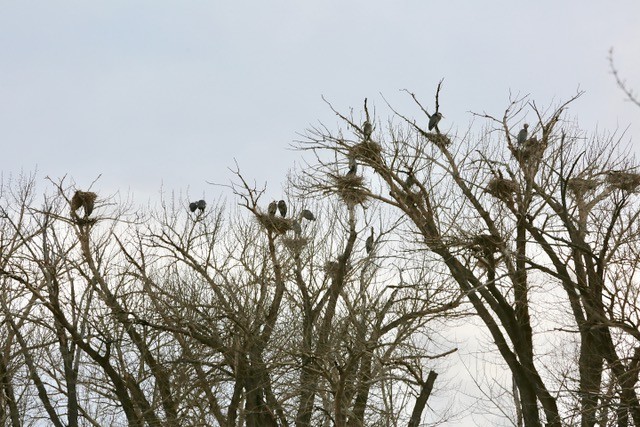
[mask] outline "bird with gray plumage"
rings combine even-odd
[[[363,123],[362,128],[365,141],[369,141],[372,134],[373,128],[371,123],[368,120]]]
[[[284,200],[280,200],[277,205],[277,207],[282,217],[285,217],[287,212],[287,206],[285,201]]]
[[[414,185],[417,184],[413,171],[410,167],[408,171],[400,171],[407,175],[406,179],[405,179],[404,183],[406,187],[410,188]]]
[[[528,133],[528,128],[529,124],[525,123],[522,128],[519,132],[517,137],[517,141],[519,145],[523,145],[527,139]]]
[[[369,237],[367,239],[365,243],[365,247],[367,254],[370,254],[372,251],[374,247],[374,229],[375,228],[371,227],[371,233]]]
[[[300,236],[302,232],[302,229],[300,224],[297,220],[293,220],[295,221],[292,221],[292,228],[296,236]]]
[[[440,121],[444,116],[439,112],[436,112],[436,113],[430,116],[429,121],[428,128],[430,131],[435,127],[438,131],[437,126]]]
[[[355,157],[349,157],[349,169],[347,173],[348,176],[352,176],[356,174],[357,172],[357,163]]]
[[[306,209],[303,209],[301,212],[300,217],[305,219],[309,221],[315,221],[316,219],[313,213],[310,211]]]
[[[277,208],[277,203],[274,199],[268,206],[268,213],[270,216],[274,216],[276,214],[278,207]]]
[[[197,209],[201,210],[200,211],[200,213],[204,212],[204,211],[206,207],[206,201],[201,199],[202,200],[197,201],[196,204]]]
[[[189,208],[192,213],[195,212],[198,207],[198,206],[197,202],[190,202],[189,204]]]

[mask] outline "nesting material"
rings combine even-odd
[[[307,246],[308,242],[308,238],[296,237],[292,238],[288,237],[283,237],[281,241],[285,247],[289,250],[294,253],[299,253]]]
[[[353,174],[348,174],[346,175],[332,175],[333,180],[338,194],[343,201],[349,206],[354,206],[366,202],[368,196],[364,184],[364,178],[361,176]]]
[[[256,217],[259,223],[263,225],[268,231],[274,232],[279,234],[283,234],[290,230],[292,230],[294,226],[293,224],[293,220],[280,217],[274,215],[264,214],[256,214]]]
[[[578,178],[570,178],[567,183],[567,188],[573,192],[573,193],[578,195],[587,193],[596,189],[600,183],[596,180],[592,179]]]
[[[431,142],[437,146],[442,147],[446,147],[450,145],[451,141],[449,137],[443,134],[432,132],[428,132],[424,133],[425,137]]]
[[[539,161],[542,157],[546,148],[546,144],[539,142],[535,136],[525,141],[519,149],[517,150],[516,155],[520,161]]]
[[[518,186],[516,182],[512,180],[498,177],[495,177],[489,181],[485,191],[491,195],[499,199],[504,201],[511,200],[512,196],[518,192]]]
[[[83,207],[84,213],[85,218],[91,215],[94,208],[95,201],[97,198],[97,194],[92,192],[84,192],[79,190],[75,192],[75,193],[70,202],[71,210],[74,214],[81,207]]]
[[[477,250],[486,253],[492,253],[499,252],[504,245],[502,241],[498,238],[490,234],[481,234],[474,237],[471,241],[468,246],[471,249]]]
[[[378,143],[368,140],[370,141],[364,141],[358,144],[354,145],[351,149],[349,153],[350,158],[358,159],[362,159],[370,162],[377,163],[381,163],[382,157],[382,147]]]
[[[607,181],[612,187],[629,192],[635,192],[640,184],[640,174],[630,172],[616,171],[612,171],[608,173]]]

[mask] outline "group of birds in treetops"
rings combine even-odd
[[[84,219],[88,218],[93,211],[95,202],[97,195],[92,192],[85,192],[78,190],[75,193],[70,202],[72,211],[75,216],[77,211],[81,206],[84,211]],[[287,215],[288,208],[285,200],[276,201],[274,200],[268,206],[267,212],[271,216],[275,216],[278,211],[283,218]],[[206,200],[201,200],[189,202],[189,209],[192,213],[198,210],[201,215],[206,207]],[[439,133],[437,127],[443,116],[439,111],[429,117],[428,128],[430,131],[435,128]],[[367,119],[362,126],[362,130],[365,142],[370,140],[373,130],[372,124]],[[517,136],[517,142],[521,146],[527,141],[529,125],[525,123]],[[371,233],[368,237],[365,243],[365,247],[367,254],[372,253],[374,246],[374,228],[371,226]],[[357,172],[357,163],[355,158],[350,157],[347,175],[355,175]],[[300,219],[304,219],[310,221],[315,221],[315,217],[313,213],[307,209],[303,209],[300,214]],[[416,183],[415,178],[411,170],[404,172],[408,175],[405,183],[409,188]],[[301,232],[299,221],[293,221],[293,229],[298,236]]]

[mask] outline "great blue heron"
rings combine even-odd
[[[189,208],[192,213],[195,212],[198,207],[198,206],[197,202],[190,202],[189,204]]]
[[[351,176],[356,174],[357,172],[357,163],[355,157],[349,157],[349,169],[347,173],[347,175]]]
[[[417,184],[413,171],[410,167],[407,171],[401,171],[401,172],[406,174],[407,176],[404,183],[407,188],[411,188],[413,185]]]
[[[268,206],[268,213],[270,216],[274,216],[276,214],[278,207],[277,208],[277,203],[276,201],[272,201]]]
[[[206,201],[201,199],[202,200],[197,201],[196,203],[197,209],[199,209],[201,213],[204,212],[204,211],[206,207]]]
[[[300,216],[305,219],[309,221],[315,221],[316,219],[313,213],[310,211],[306,209],[303,209],[301,212]]]
[[[517,141],[519,145],[523,145],[527,139],[528,133],[528,128],[529,124],[525,123],[522,128],[519,132],[517,137]]]
[[[287,206],[285,201],[284,200],[280,200],[277,205],[277,207],[282,217],[285,217],[287,212]]]
[[[372,124],[368,121],[365,121],[362,126],[363,133],[365,141],[369,141],[372,134],[373,128]]]
[[[300,223],[296,220],[295,219],[292,223],[292,228],[296,236],[300,236],[302,232],[302,229]]]
[[[90,192],[85,192],[77,190],[71,200],[71,209],[74,214],[81,207],[83,207],[84,213],[85,218],[91,215],[94,208],[94,204],[97,197],[96,193]]]
[[[431,115],[430,120],[429,118],[428,129],[431,131],[435,126],[437,130],[437,126],[441,119],[444,117],[440,112],[436,112],[435,114]]]
[[[365,247],[367,254],[370,254],[372,252],[374,245],[374,229],[375,228],[371,227],[371,233],[369,237],[367,239],[365,243]]]

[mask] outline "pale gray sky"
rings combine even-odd
[[[542,106],[568,98],[579,88],[587,92],[571,109],[586,130],[629,128],[629,139],[640,140],[640,109],[624,101],[608,71],[607,52],[613,45],[621,72],[640,91],[640,2],[634,0],[612,2],[590,1],[486,2],[408,1],[268,1],[109,1],[98,2],[0,1],[0,170],[5,174],[38,169],[38,177],[69,175],[83,188],[102,172],[98,190],[108,192],[131,190],[146,199],[155,197],[161,189],[190,190],[191,195],[215,198],[222,190],[205,182],[227,183],[231,176],[227,169],[236,157],[247,177],[269,182],[270,193],[277,197],[287,171],[300,156],[286,148],[301,130],[320,119],[331,126],[336,120],[320,98],[323,94],[339,108],[361,107],[363,98],[368,96],[379,112],[385,111],[380,92],[410,115],[418,113],[397,90],[407,88],[429,102],[440,78],[446,78],[441,101],[447,124],[465,130],[471,121],[470,110],[502,114],[510,93],[528,94]]]

